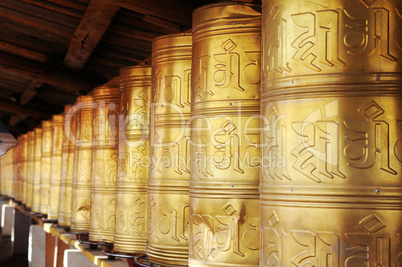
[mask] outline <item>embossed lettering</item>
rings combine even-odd
[[[345,14],[348,19],[345,26],[348,31],[344,37],[344,42],[348,49],[347,53],[354,56],[371,55],[375,53],[379,53],[379,55],[392,61],[396,61],[396,58],[390,54],[389,45],[390,40],[389,37],[389,26],[390,22],[389,19],[390,15],[388,10],[383,7],[374,7],[382,1],[378,1],[371,4],[363,3],[366,8],[354,8],[344,10]]]
[[[352,245],[346,249],[348,258],[345,261],[345,267],[360,266],[370,266],[370,262],[375,262],[374,266],[390,266],[390,239],[387,235],[376,233],[386,226],[377,215],[373,214],[366,217],[359,222],[360,226],[366,230],[362,233],[347,233],[345,234],[347,241]]]
[[[399,20],[398,26],[395,31],[394,34],[394,38],[396,47],[402,50],[402,8],[395,8],[396,15],[398,16]]]
[[[384,114],[384,110],[374,101],[370,101],[358,110],[360,114],[364,117],[365,121],[352,121],[344,122],[345,125],[352,133],[346,136],[347,144],[344,149],[344,154],[348,161],[348,165],[355,168],[364,169],[370,168],[374,166],[378,157],[379,157],[380,169],[396,176],[396,171],[390,167],[389,156],[389,125],[386,121],[377,119],[380,115]]]
[[[279,166],[275,163],[278,163],[281,157],[286,158],[287,152],[287,145],[286,126],[283,125],[282,121],[285,117],[279,115],[275,107],[273,105],[268,111],[265,117],[267,120],[263,122],[269,124],[264,126],[263,143],[267,144],[267,148],[263,149],[263,161],[271,161],[269,162],[264,162],[264,166],[268,166],[267,168],[263,168],[263,176],[266,178],[270,177],[275,180],[277,179],[282,180],[284,179],[291,180],[291,178],[287,170],[287,166]],[[273,162],[272,167],[270,162]]]
[[[233,122],[228,120],[222,124],[220,129],[217,130],[213,136],[214,147],[216,150],[213,156],[212,160],[215,167],[222,170],[227,169],[232,165],[234,170],[240,173],[245,173],[240,167],[240,145],[239,141],[240,139],[236,132],[237,128]]]
[[[339,266],[339,236],[333,233],[327,232],[318,232],[314,233],[309,231],[296,230],[292,230],[291,233],[294,240],[301,247],[304,249],[291,259],[292,264],[299,267],[304,266]]]
[[[227,39],[221,46],[225,53],[217,54],[213,55],[215,59],[218,63],[213,66],[216,70],[213,75],[214,80],[216,88],[226,88],[230,86],[240,91],[245,91],[240,85],[240,57],[238,53],[234,51],[237,46],[231,39]]]
[[[297,50],[293,57],[295,61],[315,71],[320,72],[321,68],[318,63],[321,63],[330,67],[332,67],[336,64],[343,66],[344,62],[339,59],[338,45],[339,27],[339,15],[337,11],[333,10],[321,10],[316,12],[316,14],[309,12],[294,14],[291,15],[293,22],[300,28],[305,30],[292,42],[291,46]]]
[[[267,25],[272,25],[273,28],[276,27],[277,31],[273,30],[271,31],[267,30],[262,33],[267,36],[263,38],[263,42],[267,41],[267,44],[263,46],[268,48],[266,51],[267,55],[266,59],[267,61],[265,66],[267,74],[283,73],[285,71],[290,73],[291,69],[288,65],[289,63],[287,57],[287,50],[288,46],[287,41],[287,20],[283,19],[281,15],[281,7],[277,7],[273,4],[269,9],[268,16],[268,20]]]

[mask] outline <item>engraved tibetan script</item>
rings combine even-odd
[[[281,8],[274,5],[269,8],[268,17],[267,15],[268,20],[267,25],[272,25],[272,27],[276,27],[276,31],[267,29],[263,32],[264,36],[263,38],[263,42],[267,41],[267,46],[263,45],[268,48],[266,51],[266,59],[267,61],[265,66],[267,74],[273,73],[274,74],[276,73],[291,72],[291,69],[288,65],[288,51],[287,34],[288,24],[287,20],[283,19],[281,15]]]
[[[386,226],[375,213],[366,217],[359,222],[360,226],[365,229],[365,232],[359,233],[345,233],[345,237],[350,245],[346,250],[347,256],[344,266],[346,267],[363,266],[368,266],[372,264],[375,266],[390,266],[390,238],[385,234],[377,233]]]
[[[298,27],[302,33],[290,44],[296,50],[292,58],[297,62],[315,71],[320,72],[321,70],[320,63],[332,67],[336,64],[343,66],[344,62],[339,57],[338,47],[339,25],[339,13],[334,10],[320,10],[315,13],[307,12],[295,14],[291,15],[292,20]]]
[[[263,154],[263,164],[264,168],[262,168],[263,176],[266,178],[270,177],[275,180],[277,179],[282,180],[286,179],[288,180],[292,180],[288,172],[287,168],[286,163],[281,166],[279,165],[282,160],[286,161],[287,150],[287,142],[286,127],[283,122],[287,115],[279,115],[275,107],[273,105],[268,111],[265,116],[266,122],[265,120],[263,139],[263,143],[268,146],[262,150]]]
[[[374,101],[370,101],[358,110],[364,120],[360,121],[345,121],[344,124],[350,132],[346,137],[346,145],[344,149],[344,154],[348,162],[349,166],[360,169],[367,169],[373,167],[378,159],[381,170],[396,175],[396,171],[390,167],[389,135],[389,125],[385,120],[378,119],[385,111]]]
[[[312,180],[318,183],[325,179],[332,179],[336,177],[345,178],[345,176],[339,169],[339,126],[336,121],[328,120],[322,120],[321,110],[317,109],[310,114],[303,122],[293,122],[291,125],[293,130],[299,137],[300,142],[292,151],[292,155],[297,158],[292,167]],[[326,117],[336,116],[338,111],[338,102],[336,100],[325,105],[324,109],[325,111]]]
[[[392,61],[396,61],[396,58],[390,54],[389,43],[390,45],[390,12],[384,7],[377,6],[381,1],[361,1],[364,7],[365,8],[355,8],[345,9],[344,12],[346,16],[346,21],[345,28],[348,30],[344,37],[344,43],[348,49],[347,53],[354,56],[370,55],[377,53],[383,57]]]
[[[193,231],[194,253],[199,259],[206,259],[220,252],[224,252],[233,253],[241,257],[245,256],[241,248],[243,244],[244,247],[250,250],[258,250],[258,246],[253,245],[250,240],[255,240],[259,235],[258,227],[259,223],[258,217],[246,216],[243,219],[241,211],[229,202],[222,206],[222,210],[224,214],[213,217],[211,215],[201,214],[192,214]],[[242,227],[240,226],[245,223],[246,227]]]

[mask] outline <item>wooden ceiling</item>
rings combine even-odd
[[[151,55],[151,43],[155,37],[166,34],[183,32],[191,29],[192,11],[197,7],[217,1],[213,0],[0,0],[0,121],[16,136],[31,130],[43,120],[50,118],[52,114],[62,112],[65,104],[74,103],[77,96],[87,93],[96,86],[104,83],[118,75],[119,69],[125,66],[144,64]]]

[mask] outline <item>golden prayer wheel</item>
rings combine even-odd
[[[151,83],[151,66],[142,66],[140,67],[127,67],[120,70],[120,112],[121,120],[119,121],[118,172],[116,186],[116,223],[114,239],[114,250],[118,252],[129,253],[144,253],[147,239],[146,229],[147,225],[147,192],[148,170],[147,159],[148,155],[149,115]]]
[[[48,205],[48,219],[53,220],[58,220],[58,214],[60,191],[61,176],[62,164],[62,150],[64,130],[64,115],[60,114],[52,115],[52,141],[51,154],[50,183]]]
[[[10,174],[9,170],[10,160],[10,154],[11,154],[10,150],[3,156],[2,157],[2,173],[3,171],[2,180],[2,185],[1,183],[2,190],[2,194],[8,196],[9,192],[9,180]]]
[[[19,196],[19,144],[18,144],[13,148],[14,150],[14,166],[15,164],[14,173],[14,179],[13,184],[14,182],[13,189],[13,198],[18,201],[20,199]],[[16,139],[19,140],[19,138]]]
[[[41,171],[42,149],[42,129],[40,128],[35,128],[34,130],[35,134],[34,147],[34,159],[33,163],[34,167],[33,171],[32,188],[32,192],[33,196],[32,201],[32,211],[36,213],[40,213],[40,201],[41,179]]]
[[[151,166],[149,174],[148,187],[148,230],[147,255],[151,262],[163,265],[188,265],[189,233],[189,196],[190,174],[190,128],[188,123],[191,115],[191,74],[192,52],[192,34],[176,34],[164,36],[154,39],[152,53],[152,99],[150,145],[150,154]]]
[[[17,145],[12,148],[13,152],[13,164],[11,182],[10,180],[11,184],[10,187],[11,197],[15,199],[16,195],[17,185],[18,164],[18,145]]]
[[[1,162],[1,194],[3,195],[7,195],[8,193],[8,181],[9,177],[8,168],[8,159],[9,157],[7,152],[6,154],[1,157],[0,156]]]
[[[402,266],[402,245],[401,241],[402,225],[402,126],[401,122],[402,100],[402,63],[401,2],[396,0],[370,1],[366,0],[300,1],[263,1],[263,78],[261,100],[261,113],[264,119],[264,126],[262,134],[261,203],[261,266]]]
[[[42,147],[41,170],[41,178],[40,182],[41,186],[40,193],[40,213],[47,215],[48,213],[49,193],[50,187],[51,165],[52,141],[52,120],[48,120],[46,121],[42,121]]]
[[[69,227],[71,224],[71,217],[72,195],[72,186],[74,170],[74,149],[76,126],[76,107],[72,105],[66,105],[64,113],[64,133],[62,153],[62,167],[60,187],[60,197],[58,215],[58,223],[60,226]]]
[[[27,189],[26,191],[27,183],[27,170],[28,150],[28,141],[27,143],[28,135],[26,134],[22,134],[24,135],[21,135],[20,150],[20,159],[19,174],[21,182],[20,187],[21,201],[24,205],[26,202],[26,197]]]
[[[6,175],[5,158],[7,156],[3,155],[4,156],[0,157],[0,184],[1,194],[4,195],[6,194],[6,188],[5,190],[6,184]]]
[[[34,160],[34,149],[35,135],[34,131],[29,131],[27,134],[28,138],[27,139],[27,148],[28,152],[27,165],[27,174],[26,203],[26,207],[31,209],[32,205],[32,201],[33,193],[32,195],[33,185],[33,180]]]
[[[117,169],[117,162],[118,158],[117,154],[119,107],[119,90],[118,86],[101,86],[94,89],[94,102],[96,106],[94,111],[93,122],[93,155],[92,162],[93,170],[91,188],[91,204],[90,217],[89,240],[94,242],[107,243],[113,243],[115,224],[116,181]]]
[[[261,21],[260,7],[252,4],[231,2],[213,4],[196,9],[193,14],[193,36],[191,150],[190,209],[189,266],[257,266],[259,262],[259,175],[260,169],[259,150],[260,72],[260,43]]]
[[[1,157],[1,193],[2,194],[9,197],[13,197],[14,190],[14,186],[15,164],[15,149],[14,147],[10,149]]]
[[[70,138],[75,141],[74,154],[74,168],[72,188],[71,226],[71,231],[76,232],[88,233],[89,229],[90,211],[90,193],[92,170],[92,126],[94,105],[92,96],[81,96],[77,98],[76,109],[76,126],[75,133],[76,140]]]
[[[16,158],[16,171],[15,195],[15,200],[17,201],[21,201],[21,179],[20,175],[21,171],[21,159],[20,154],[22,138],[20,135],[17,139],[18,143],[19,144],[15,147],[16,151],[15,150]]]

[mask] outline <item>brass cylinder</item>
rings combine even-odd
[[[259,6],[245,3],[225,2],[210,5],[196,9],[193,14],[193,37],[191,137],[190,222],[189,266],[257,266],[259,262],[259,174],[260,170],[259,155],[259,130],[260,49],[261,15]]]
[[[401,240],[402,226],[402,148],[401,143],[402,73],[401,2],[396,0],[370,1],[365,0],[271,1],[264,0],[263,5],[263,78],[261,100],[261,113],[265,121],[262,134],[261,203],[261,266],[402,266]]]
[[[42,147],[41,170],[41,174],[40,205],[40,213],[47,215],[48,213],[49,193],[50,187],[51,165],[52,140],[52,125],[53,123],[51,119],[46,121],[42,121]]]
[[[54,220],[58,220],[58,214],[60,191],[61,176],[62,164],[62,150],[64,130],[64,115],[60,114],[52,115],[52,133],[51,162],[50,183],[48,205],[48,219]]]
[[[26,203],[26,207],[30,209],[32,206],[32,191],[33,179],[34,159],[34,147],[35,135],[34,131],[29,131],[27,134],[28,138],[27,139],[27,148],[28,152],[27,163],[27,174]]]
[[[18,144],[16,147],[16,170],[16,175],[15,194],[15,200],[17,201],[21,201],[21,175],[20,177],[21,171],[21,156],[20,156],[22,137],[20,136],[17,138]]]
[[[28,147],[27,140],[28,136],[27,134],[23,134],[22,136],[21,134],[20,153],[20,164],[21,164],[19,169],[20,173],[21,185],[20,191],[21,197],[21,201],[24,205],[26,202],[26,195],[27,189],[26,191],[27,183],[27,169]]]
[[[113,243],[114,236],[115,220],[116,179],[117,171],[117,162],[118,158],[117,153],[118,131],[119,97],[119,90],[118,86],[102,86],[94,89],[94,102],[96,105],[94,112],[93,123],[93,141],[94,141],[92,162],[93,166],[93,171],[91,185],[91,204],[90,219],[89,240],[94,242],[107,243]]]
[[[14,157],[15,155],[14,162],[15,166],[14,175],[14,181],[13,196],[16,201],[20,200],[19,193],[19,154],[19,145],[18,143],[15,147],[14,145]],[[16,139],[19,140],[19,137]]]
[[[40,201],[41,179],[41,171],[42,149],[42,129],[40,128],[35,128],[34,133],[35,131],[34,150],[34,159],[33,163],[34,167],[33,171],[32,190],[33,197],[32,198],[32,211],[36,213],[40,213]]]
[[[2,171],[1,178],[1,194],[9,197],[13,197],[14,193],[14,188],[15,166],[15,147],[11,147],[1,158],[1,173]]]
[[[1,158],[0,156],[0,176],[1,180],[0,183],[1,195],[5,195],[6,189],[5,190],[6,184],[6,171],[5,162],[5,158],[4,154]]]
[[[18,165],[18,145],[17,145],[12,148],[13,150],[13,166],[11,182],[11,196],[14,200],[16,197],[17,183]]]
[[[146,244],[147,198],[148,165],[142,160],[146,160],[148,155],[149,115],[151,83],[151,69],[148,65],[139,67],[127,67],[120,70],[120,114],[121,118],[119,121],[118,170],[116,189],[116,223],[114,239],[114,250],[118,252],[129,253],[144,253]]]
[[[8,153],[7,153],[0,157],[1,161],[1,194],[6,196],[8,193],[8,181],[9,177],[8,168]]]
[[[150,144],[150,157],[151,167],[149,172],[148,191],[148,230],[147,255],[151,262],[163,265],[188,265],[189,215],[190,156],[190,128],[188,123],[191,113],[191,82],[192,34],[176,34],[164,36],[154,39],[152,51],[152,98]]]
[[[76,126],[75,133],[76,141],[72,138],[75,142],[74,153],[74,167],[72,191],[71,225],[71,231],[76,232],[88,233],[89,229],[90,211],[90,193],[92,170],[92,131],[93,127],[92,126],[94,105],[92,96],[81,96],[77,98],[76,109]]]
[[[70,105],[66,105],[64,113],[64,133],[62,153],[62,167],[60,187],[60,197],[58,215],[58,225],[68,227],[71,225],[71,217],[72,195],[72,186],[74,170],[74,139],[76,127],[76,106]]]
[[[9,179],[10,175],[9,171],[10,159],[10,152],[8,152],[3,156],[2,157],[2,168],[3,172],[2,181],[2,194],[5,194],[3,195],[8,196],[9,192]]]

